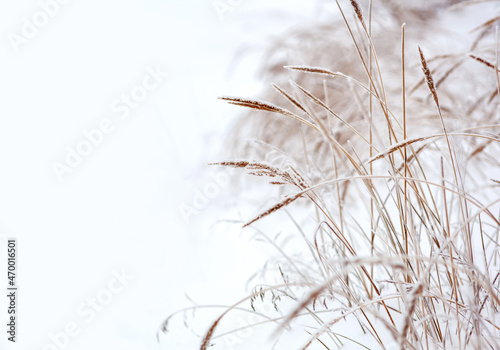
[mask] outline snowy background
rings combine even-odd
[[[72,349],[195,349],[199,343],[182,325],[174,325],[171,334],[156,339],[157,328],[169,314],[194,304],[232,304],[244,294],[244,281],[263,263],[263,252],[233,231],[214,229],[211,225],[221,211],[211,209],[213,205],[224,206],[222,195],[227,189],[227,175],[203,165],[220,159],[223,138],[235,116],[235,110],[215,98],[224,94],[252,96],[260,90],[254,75],[267,39],[319,14],[317,2],[270,0],[213,1],[121,0],[98,1],[22,0],[0,4],[1,46],[0,162],[3,166],[0,175],[0,274],[6,287],[5,237],[15,237],[18,241],[18,342],[7,344],[5,332],[0,337],[0,348],[37,350]],[[0,299],[1,324],[7,323],[7,298]],[[197,202],[199,191],[213,193],[208,201]],[[248,46],[251,53],[235,61],[235,55]],[[181,208],[197,208],[188,215]],[[207,316],[210,321],[218,312]]]

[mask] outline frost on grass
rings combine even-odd
[[[227,97],[221,99],[248,109],[232,131],[231,156],[245,159],[219,162],[212,165],[236,168],[254,177],[266,178],[268,189],[277,188],[282,198],[241,225],[265,240],[276,252],[253,282],[255,286],[247,297],[224,311],[207,329],[200,341],[202,350],[218,343],[218,328],[235,308],[248,306],[253,313],[258,302],[271,304],[273,312],[266,321],[247,324],[251,328],[264,328],[274,337],[276,348],[308,348],[385,349],[391,346],[403,349],[499,349],[500,224],[499,101],[500,88],[495,29],[498,20],[494,5],[478,1],[442,1],[433,2],[353,1],[334,1],[339,15],[326,23],[309,24],[290,31],[275,41],[266,56],[265,76],[271,85],[259,99]],[[461,26],[469,25],[471,30],[457,39],[449,28],[454,18],[461,18]],[[270,153],[280,154],[280,161],[272,162]],[[250,336],[241,347],[252,347]],[[278,226],[280,235],[271,231]],[[252,191],[242,186],[241,192]]]

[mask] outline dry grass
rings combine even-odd
[[[419,42],[431,46],[433,41],[454,40],[443,28],[439,17],[457,10],[462,17],[479,2],[437,1],[431,4],[409,6],[406,12],[394,2],[356,2],[337,2],[341,22],[290,32],[269,51],[265,77],[273,80],[272,88],[264,94],[266,101],[223,96],[224,101],[251,109],[235,128],[233,145],[239,155],[258,160],[221,162],[216,165],[245,169],[250,175],[268,178],[271,186],[279,186],[283,199],[244,224],[251,229],[258,225],[263,230],[278,212],[286,212],[289,222],[282,225],[292,239],[301,239],[303,248],[289,252],[280,247],[281,258],[270,259],[269,271],[275,271],[275,285],[258,285],[251,295],[227,310],[211,325],[201,341],[201,349],[208,349],[223,317],[234,308],[271,294],[274,307],[278,310],[282,299],[292,301],[294,306],[291,311],[266,323],[279,339],[285,327],[300,328],[299,323],[308,318],[317,324],[306,323],[303,343],[296,349],[305,349],[315,344],[327,349],[346,348],[386,349],[392,342],[402,349],[500,349],[500,289],[500,257],[499,118],[499,84],[495,27],[499,17],[483,22],[468,38],[461,38],[461,49],[451,53],[420,49]],[[336,325],[344,319],[371,338],[355,339],[337,334]],[[269,161],[268,154],[277,151],[289,158],[285,166]],[[382,13],[389,17],[382,23],[377,22]],[[283,51],[293,53],[286,60]]]

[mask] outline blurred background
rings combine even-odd
[[[0,175],[0,274],[6,287],[6,237],[18,239],[18,343],[7,342],[5,332],[0,338],[0,348],[40,350],[67,349],[196,349],[199,339],[184,326],[182,314],[171,322],[169,334],[157,336],[158,327],[172,312],[198,304],[232,304],[245,294],[245,281],[264,263],[264,251],[236,230],[220,229],[213,223],[223,219],[231,175],[205,164],[223,159],[225,137],[239,110],[215,99],[221,95],[256,96],[262,85],[256,74],[270,39],[299,24],[322,15],[326,8],[319,2],[270,0],[116,1],[25,0],[1,3],[0,17],[3,36],[1,47],[0,160],[3,166]],[[201,333],[222,309],[189,321]],[[0,322],[7,322],[7,298],[0,298]],[[232,348],[229,342],[217,348]]]

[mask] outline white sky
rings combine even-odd
[[[66,349],[195,349],[198,343],[177,344],[157,343],[154,335],[161,321],[172,312],[189,304],[183,293],[187,293],[199,303],[230,303],[238,299],[244,290],[224,289],[243,284],[260,263],[257,250],[242,242],[237,232],[223,232],[213,236],[208,224],[186,223],[180,215],[179,205],[192,201],[196,189],[203,189],[211,181],[202,164],[216,160],[221,138],[236,110],[216,100],[217,95],[252,95],[259,89],[252,77],[257,62],[247,60],[230,76],[227,71],[233,55],[243,44],[259,42],[312,14],[315,6],[298,1],[241,1],[221,21],[210,0],[186,1],[148,0],[66,1],[30,39],[22,38],[24,19],[44,21],[39,1],[3,1],[0,5],[1,40],[0,91],[0,163],[0,237],[18,238],[18,340],[16,344],[6,343],[6,333],[0,332],[0,349],[55,350],[50,334],[60,334],[70,323],[76,325],[80,333],[70,338]],[[53,169],[54,162],[64,163],[70,148],[74,150],[85,138],[83,131],[97,129],[103,120],[108,120],[112,129],[73,170],[59,181]],[[123,121],[112,108],[122,95],[137,91],[148,74],[148,67],[169,73]],[[109,283],[118,288],[112,273],[123,271],[134,277],[92,320],[82,311],[90,309],[88,298],[110,295],[107,290]],[[6,284],[5,240],[0,244],[0,288]],[[0,298],[0,320],[3,325],[7,319],[7,298]],[[264,14],[276,8],[281,9],[277,18]]]
[[[185,293],[199,304],[231,304],[243,296],[246,279],[261,266],[265,255],[260,245],[252,244],[236,230],[214,229],[213,223],[225,216],[215,205],[223,206],[228,189],[224,185],[216,187],[215,198],[204,204],[201,213],[186,223],[179,210],[183,204],[192,205],[197,193],[216,183],[209,174],[221,175],[220,170],[204,167],[207,162],[222,160],[218,154],[223,136],[239,110],[216,100],[219,95],[256,96],[261,84],[253,78],[260,50],[236,66],[236,71],[228,71],[237,50],[249,44],[261,49],[266,39],[317,14],[316,1],[262,0],[226,0],[235,6],[220,19],[211,0],[176,1],[160,0],[67,1],[33,36],[19,45],[17,53],[11,42],[13,35],[21,35],[24,19],[39,16],[41,8],[37,0],[0,2],[0,27],[4,38],[0,43],[0,164],[0,296],[7,293],[5,236],[18,239],[18,343],[7,343],[4,327],[0,327],[0,349],[57,350],[50,336],[60,334],[69,325],[76,325],[80,333],[70,337],[65,349],[80,350],[196,349],[200,344],[182,325],[182,316],[173,325],[174,334],[156,342],[156,329],[171,312],[192,305]],[[53,169],[53,162],[65,163],[69,148],[74,150],[85,139],[84,131],[97,128],[108,119],[112,129],[60,182]],[[124,109],[121,95],[140,91],[145,78],[151,90],[124,121],[112,107]],[[90,299],[100,295],[101,299],[112,294],[112,299],[91,319]],[[0,325],[7,322],[7,297],[0,297]],[[124,271],[133,278],[123,288],[113,275]],[[167,77],[148,78],[151,70],[169,73]],[[204,323],[212,320],[217,313],[200,314]]]

